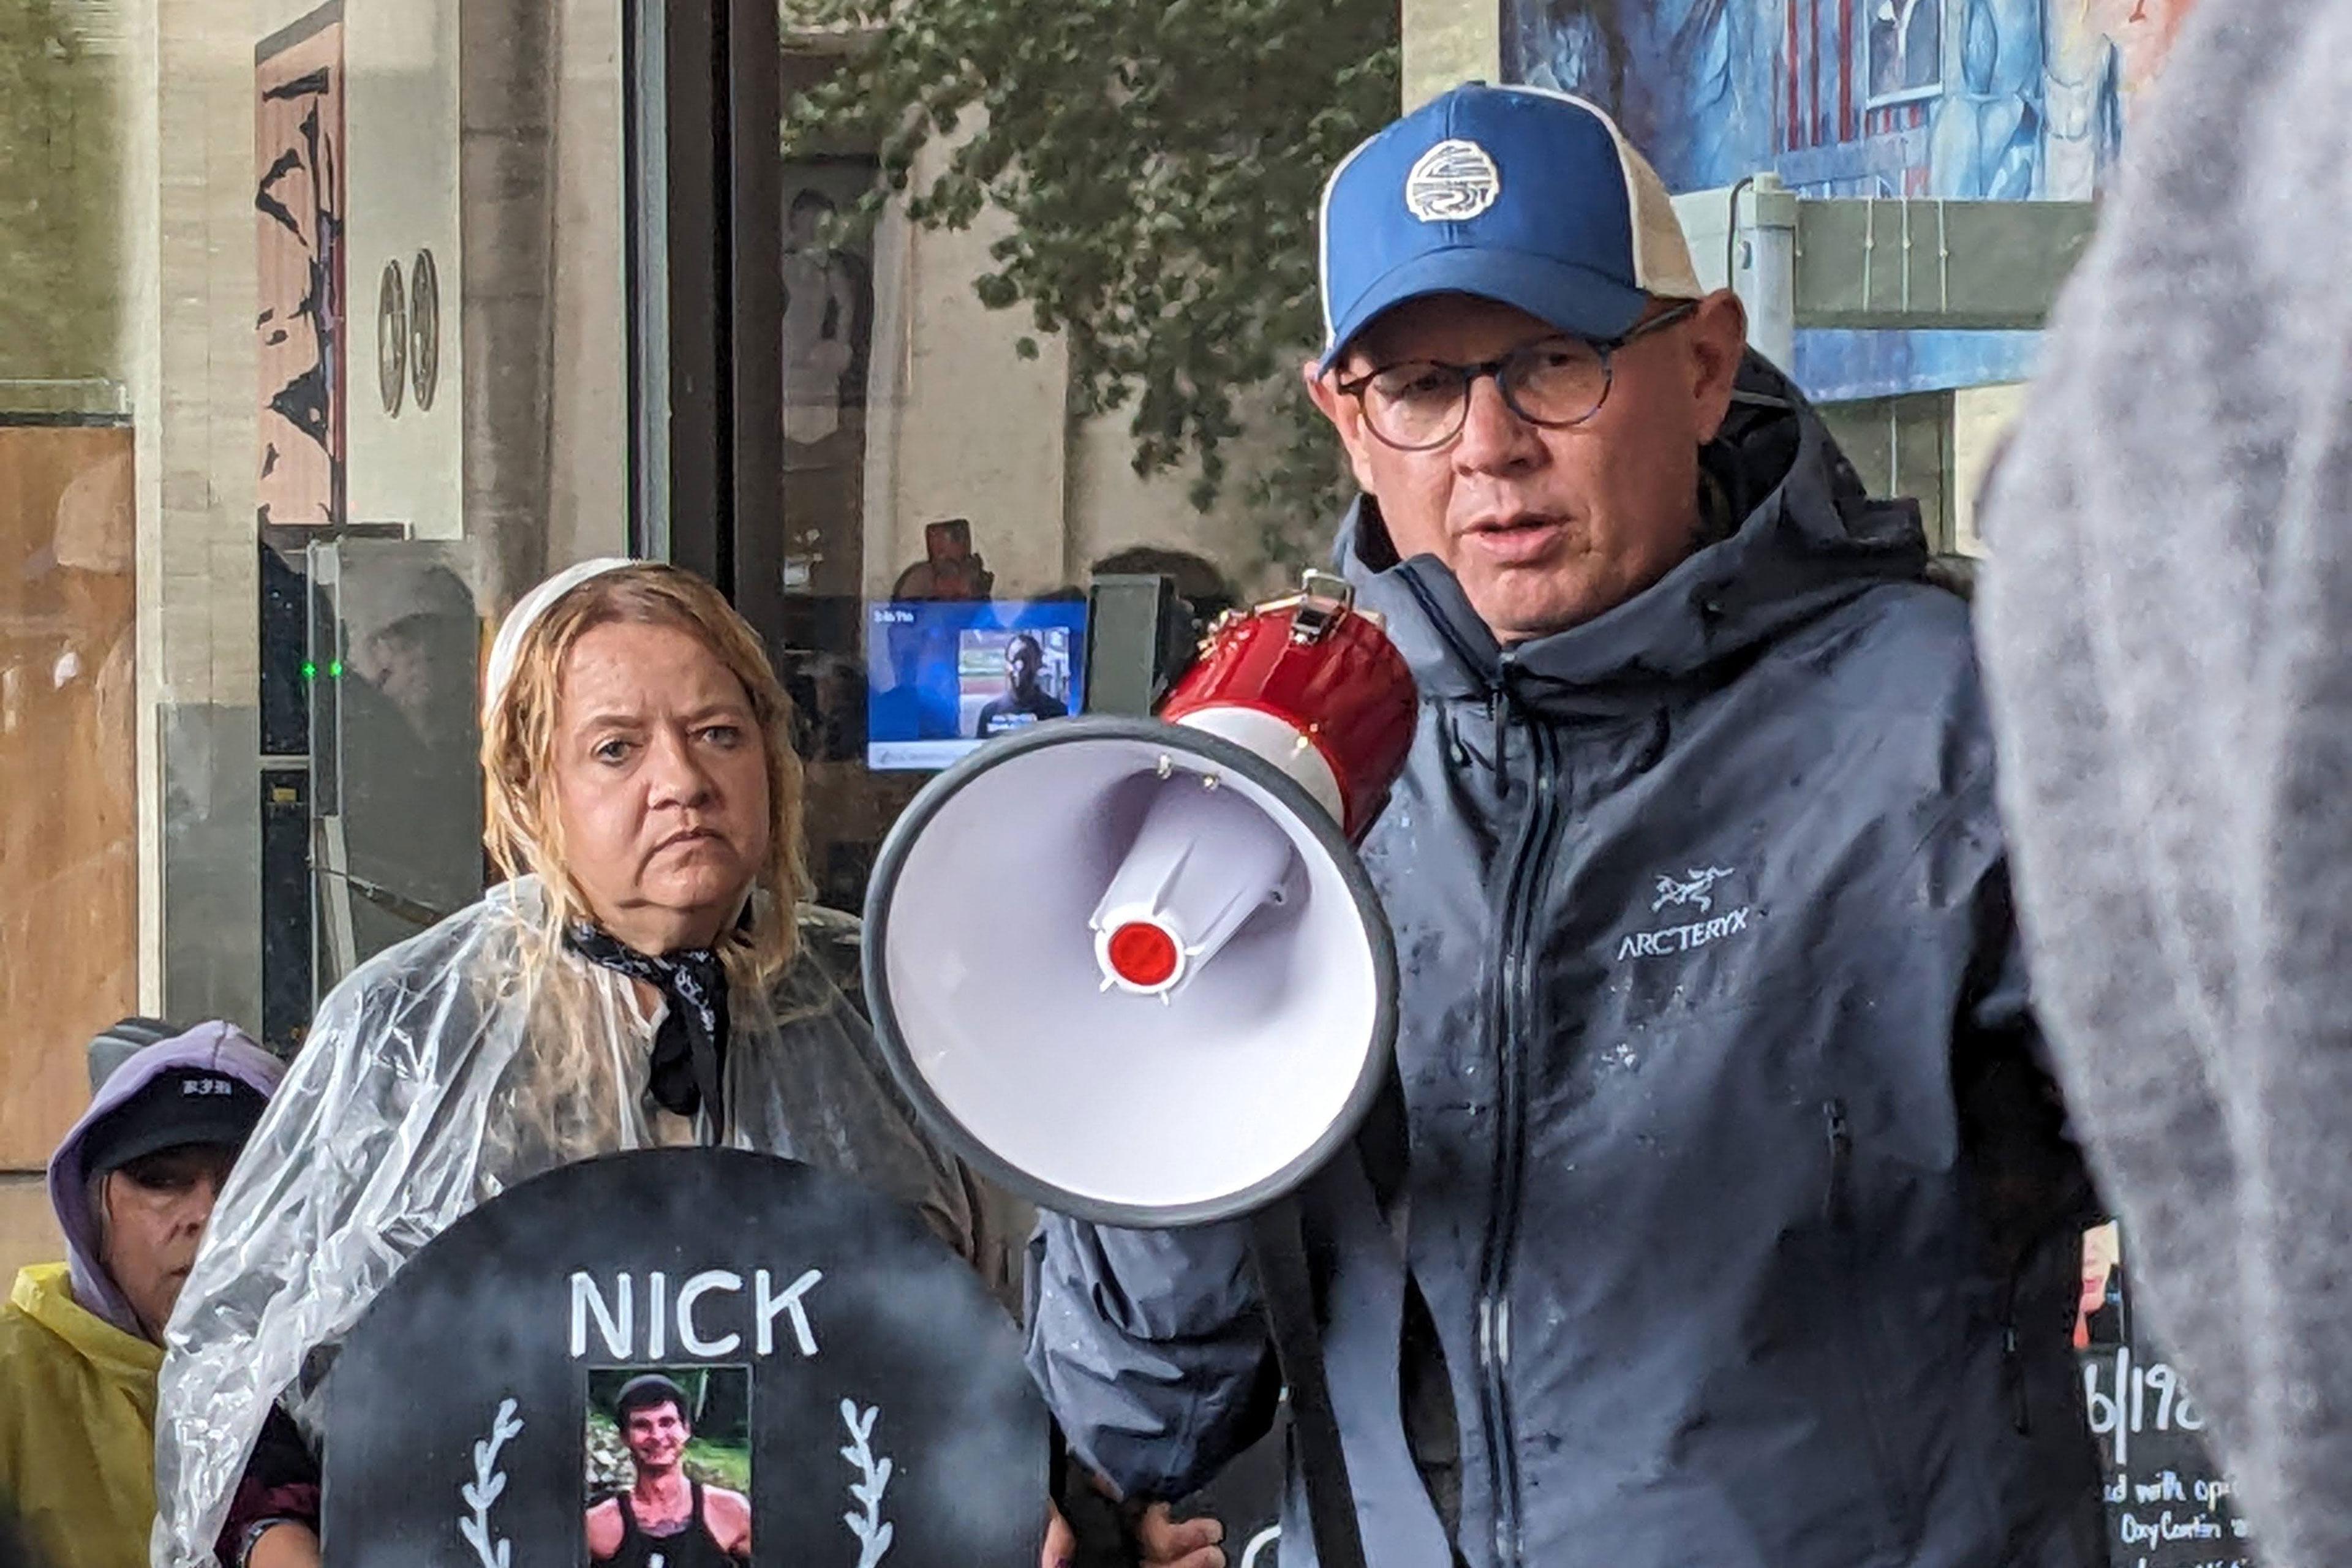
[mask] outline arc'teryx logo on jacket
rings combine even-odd
[[[1727,867],[1690,870],[1687,880],[1677,881],[1674,877],[1662,875],[1656,879],[1658,896],[1650,906],[1654,912],[1670,906],[1696,906],[1703,911],[1712,910],[1714,901],[1709,891],[1717,883],[1735,874]]]
[[[1654,913],[1671,909],[1696,909],[1707,918],[1656,929],[1626,933],[1618,946],[1616,962],[1684,952],[1746,931],[1754,910],[1745,905],[1715,912],[1717,900],[1714,889],[1737,874],[1729,868],[1712,866],[1689,869],[1683,878],[1662,874],[1655,878],[1656,897],[1649,907]]]

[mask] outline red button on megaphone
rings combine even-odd
[[[990,1177],[1046,1206],[1108,1223],[1143,1226],[1193,1223],[1257,1208],[1297,1184],[1350,1133],[1372,1100],[1393,1042],[1395,968],[1391,932],[1353,847],[1382,806],[1412,742],[1417,700],[1405,661],[1341,580],[1310,573],[1299,595],[1224,618],[1152,719],[1092,715],[1036,724],[981,747],[925,787],[884,843],[867,900],[865,968],[877,1033],[895,1075],[943,1139]]]
[[[1416,698],[1410,671],[1374,618],[1352,608],[1352,593],[1344,580],[1310,574],[1301,595],[1226,618],[1209,635],[1202,656],[1160,704],[1160,718],[1229,739],[1292,779],[1355,841],[1368,829],[1402,767],[1412,733]],[[1167,997],[1262,905],[1286,898],[1301,864],[1281,823],[1247,804],[1218,799],[1219,774],[1204,773],[1197,791],[1180,788],[1162,794],[1139,832],[1135,844],[1091,920],[1106,985]]]

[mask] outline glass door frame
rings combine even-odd
[[[625,0],[625,151],[628,216],[632,552],[692,568],[734,598],[738,537],[772,537],[781,527],[782,378],[780,25],[775,0]]]

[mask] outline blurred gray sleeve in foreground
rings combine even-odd
[[[2271,1564],[2352,1562],[2352,0],[2210,0],[2195,8],[2126,153],[2125,182],[2055,320],[2045,368],[1993,491],[1979,624],[2001,754],[2002,795],[2038,1007],[2104,1189],[2125,1221],[2135,1291],[2208,1413]]]

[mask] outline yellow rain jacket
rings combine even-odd
[[[66,1263],[25,1268],[0,1313],[0,1492],[18,1513],[41,1568],[145,1568],[153,1503],[153,1426],[161,1347],[116,1327],[75,1302]]]
[[[153,1440],[163,1348],[136,1333],[137,1317],[101,1262],[100,1223],[84,1159],[84,1142],[92,1130],[164,1072],[190,1068],[230,1074],[267,1097],[283,1077],[283,1067],[232,1026],[215,1020],[138,1051],[117,1066],[51,1158],[47,1186],[70,1261],[25,1268],[0,1310],[0,1503],[20,1519],[37,1568],[146,1568],[155,1504]]]

